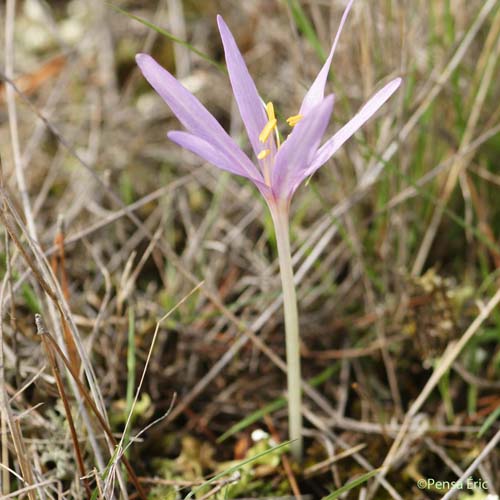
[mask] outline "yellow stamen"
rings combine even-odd
[[[287,122],[289,126],[294,127],[303,117],[302,115],[298,114],[299,115],[294,115],[286,119]]]
[[[272,131],[276,128],[277,122],[274,111],[274,107],[272,102],[268,102],[265,107],[267,116],[268,117],[268,121],[265,126],[261,132],[259,136],[259,140],[263,143],[267,141]]]
[[[275,120],[274,106],[273,106],[272,102],[268,102],[266,105],[266,112],[269,121]]]
[[[274,118],[269,120],[263,129],[259,136],[259,140],[263,143],[266,142],[270,135],[272,131],[276,128],[277,122],[278,121]]]
[[[270,153],[271,152],[270,149],[263,149],[257,156],[259,160],[261,160],[265,159]]]

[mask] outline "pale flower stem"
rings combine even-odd
[[[280,270],[283,293],[286,347],[289,426],[289,433],[291,441],[291,452],[296,461],[301,461],[303,451],[301,401],[301,371],[298,314],[289,236],[288,205],[275,205],[271,209],[276,235]]]

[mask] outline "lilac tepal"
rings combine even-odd
[[[401,84],[401,78],[396,78],[375,93],[354,117],[321,145],[333,109],[334,95],[324,96],[326,81],[335,49],[343,26],[353,0],[346,8],[328,58],[304,98],[298,114],[291,117],[286,121],[293,127],[287,138],[280,144],[277,129],[277,122],[272,103],[263,104],[232,34],[221,16],[216,17],[224,49],[228,72],[233,91],[256,161],[251,161],[211,114],[184,86],[147,54],[137,54],[136,60],[144,76],[171,109],[187,131],[170,131],[167,136],[174,142],[219,168],[250,179],[257,187],[270,205],[288,205],[295,191],[302,182],[330,159],[335,152],[385,103]]]

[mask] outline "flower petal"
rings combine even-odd
[[[256,167],[242,151],[211,114],[184,86],[150,56],[146,54],[137,54],[136,61],[144,76],[155,90],[168,105],[179,120],[188,131],[210,143],[223,154],[227,155],[228,159],[241,166],[249,177],[259,177],[260,173]]]
[[[309,168],[306,170],[305,175],[307,177],[311,175],[319,168],[330,159],[333,154],[367,121],[373,116],[376,112],[391,96],[398,88],[402,82],[402,78],[396,78],[371,97],[367,102],[354,117],[326,142],[321,147],[317,152]]]
[[[330,52],[328,57],[318,75],[310,88],[304,98],[298,115],[305,115],[316,105],[323,100],[326,83],[332,60],[339,38],[351,7],[354,0],[350,0],[344,12],[336,35]]]
[[[199,156],[208,162],[221,169],[249,179],[256,185],[264,196],[270,196],[270,189],[262,180],[249,175],[243,167],[234,162],[208,142],[198,136],[182,131],[172,131],[167,134],[168,138],[183,148],[188,150]]]
[[[272,173],[271,183],[274,195],[279,198],[288,198],[292,195],[298,179],[304,178],[302,172],[310,165],[327,127],[333,107],[334,97],[330,95],[311,110],[294,128],[292,132],[278,151]]]
[[[251,144],[256,156],[266,147],[274,151],[274,139],[272,135],[263,145],[259,140],[259,135],[268,121],[263,104],[255,85],[249,73],[243,58],[239,50],[232,34],[221,16],[217,15],[217,21],[224,49],[229,76],[234,95]]]

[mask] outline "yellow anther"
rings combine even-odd
[[[274,106],[273,106],[272,102],[268,102],[266,105],[266,112],[269,121],[275,120]]]
[[[268,117],[268,121],[265,126],[261,132],[259,136],[259,140],[263,143],[267,141],[272,131],[276,128],[277,122],[274,111],[274,107],[272,102],[268,102],[265,107],[267,116]]]
[[[275,129],[277,124],[277,120],[274,118],[269,120],[263,129],[259,136],[259,140],[263,143],[266,142],[269,137],[269,136],[274,129]]]
[[[270,153],[271,152],[270,149],[265,149],[261,151],[257,156],[258,159],[261,160],[265,159]]]
[[[293,127],[302,120],[303,116],[299,114],[298,115],[294,115],[286,119],[287,122],[289,126]]]

